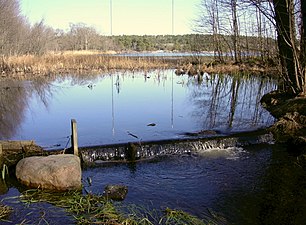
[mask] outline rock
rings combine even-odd
[[[77,156],[70,154],[61,154],[59,155],[41,156],[37,156],[25,158],[19,161],[16,167],[16,176],[19,181],[23,184],[29,187],[36,188],[46,189],[59,191],[74,190],[81,188],[81,169],[80,160]]]
[[[297,112],[301,115],[302,115],[306,116],[306,98],[299,97],[295,97],[291,95],[284,92],[279,92],[275,91],[267,94],[262,97],[261,102],[262,106],[268,110],[274,117],[278,119],[282,117],[287,113],[292,113]]]
[[[285,92],[274,91],[263,96],[261,100],[261,105],[265,108],[278,120],[270,129],[273,134],[275,138],[276,142],[283,143],[287,143],[288,146],[288,150],[294,150],[299,149],[299,151],[304,148],[303,139],[299,138],[305,135],[306,131],[306,98],[301,97],[292,95]]]
[[[281,143],[290,142],[298,137],[303,135],[306,131],[306,116],[301,115],[297,112],[293,112],[295,113],[287,113],[282,117],[270,128],[277,142]]]
[[[299,137],[295,137],[289,140],[289,142],[287,148],[288,149],[294,152],[301,154],[305,154],[306,152],[306,137],[304,136],[297,136]]]
[[[104,190],[103,195],[107,197],[109,199],[120,201],[124,200],[126,196],[128,191],[128,187],[123,185],[107,185]]]
[[[8,191],[9,190],[7,185],[5,181],[0,178],[0,195],[3,195],[7,193]]]

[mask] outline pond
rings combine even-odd
[[[212,75],[204,74],[203,79],[198,79],[198,77],[176,76],[173,70],[160,71],[127,73],[120,72],[98,76],[72,76],[52,77],[28,81],[7,81],[0,84],[2,108],[1,112],[0,139],[33,139],[40,145],[46,148],[66,148],[71,133],[70,128],[70,119],[76,119],[78,126],[79,146],[88,146],[136,141],[142,141],[185,138],[185,134],[205,130],[213,130],[223,134],[254,130],[271,125],[274,121],[273,117],[259,105],[259,101],[262,95],[276,88],[276,82],[268,78],[261,79],[255,76],[242,76]]]
[[[277,88],[277,83],[273,79],[242,74],[233,76],[204,74],[203,80],[196,76],[176,76],[173,70],[144,72],[117,72],[92,76],[86,75],[57,76],[29,81],[6,81],[1,83],[1,139],[35,139],[38,144],[50,148],[63,148],[69,145],[70,127],[70,119],[75,118],[78,123],[79,142],[81,146],[90,146],[128,142],[188,138],[188,134],[206,130],[216,131],[220,136],[246,131],[251,131],[270,126],[274,121],[273,117],[259,105],[259,101],[262,95]],[[128,196],[123,202],[117,203],[118,207],[136,205],[152,216],[153,222],[155,213],[159,214],[167,207],[186,211],[202,219],[211,218],[215,215],[226,220],[216,224],[303,224],[305,218],[306,181],[304,168],[294,155],[287,154],[282,146],[269,144],[251,146],[210,149],[200,154],[185,154],[128,164],[105,164],[92,168],[84,168],[83,173],[84,191],[101,194],[106,184],[122,184],[128,186]],[[25,222],[35,224],[41,222],[42,218],[50,224],[73,224],[75,220],[61,209],[46,203],[28,204],[20,202],[17,197],[24,189],[12,178],[5,184],[0,182],[0,201],[14,208],[14,213],[8,218],[10,222],[3,224],[13,224]],[[90,186],[87,182],[88,177],[92,181]]]

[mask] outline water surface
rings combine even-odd
[[[9,81],[1,83],[2,91],[2,110],[0,119],[2,123],[0,139],[35,139],[40,146],[66,148],[70,135],[70,120],[74,118],[78,124],[79,146],[87,146],[135,141],[157,140],[177,138],[184,138],[186,133],[198,132],[202,130],[214,130],[225,134],[242,131],[256,130],[271,125],[274,121],[267,111],[260,106],[259,101],[262,95],[276,88],[276,82],[270,79],[252,76],[204,75],[202,80],[195,76],[176,76],[173,70],[162,71],[125,73],[121,72],[94,76],[60,76],[29,81]]]
[[[0,139],[35,139],[40,145],[60,148],[69,145],[70,127],[70,119],[74,118],[78,121],[79,141],[81,146],[94,145],[143,140],[157,140],[175,138],[187,138],[186,134],[203,130],[214,130],[222,134],[253,130],[269,126],[275,120],[260,106],[259,101],[262,95],[276,88],[276,82],[270,79],[253,76],[204,75],[202,80],[198,77],[176,76],[173,70],[162,71],[102,74],[98,76],[59,76],[27,81],[4,81],[0,83],[1,99],[0,104]],[[131,164],[105,165],[94,168],[88,168],[83,171],[84,191],[101,194],[106,184],[125,184],[129,190],[127,197],[120,205],[125,207],[135,203],[142,208],[146,208],[151,212],[156,209],[159,214],[167,207],[184,210],[201,218],[210,217],[209,212],[215,213],[226,219],[226,224],[302,224],[305,220],[305,195],[306,181],[304,168],[297,158],[286,153],[280,145],[258,145],[239,148],[211,149],[196,155],[182,155]],[[21,202],[16,198],[24,189],[12,178],[0,183],[0,200],[5,204],[12,206],[15,210],[6,224],[13,224],[26,222],[36,224],[45,220],[50,224],[62,223],[73,224],[73,217],[62,210],[47,203],[40,203],[29,205]],[[92,179],[91,185],[86,183],[87,177]]]

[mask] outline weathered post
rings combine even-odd
[[[1,157],[3,153],[2,144],[0,144],[0,157]]]
[[[71,140],[72,148],[75,156],[76,154],[78,157],[78,145],[77,130],[77,124],[75,119],[72,119],[71,122],[71,127],[72,131]]]

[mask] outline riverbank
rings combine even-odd
[[[281,92],[275,91],[262,96],[261,103],[278,121],[271,127],[269,129],[273,134],[277,142],[286,144],[289,151],[301,153],[306,154],[306,98],[301,96],[292,96]]]

